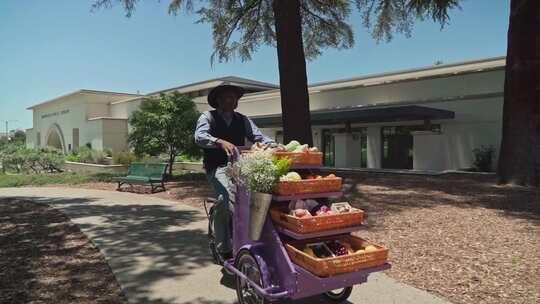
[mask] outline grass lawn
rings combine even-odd
[[[53,184],[76,184],[96,182],[110,182],[112,178],[117,175],[106,173],[81,173],[63,172],[65,173],[45,174],[0,174],[0,187],[9,187],[32,186],[37,186]]]

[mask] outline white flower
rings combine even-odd
[[[227,171],[230,177],[234,179],[236,183],[241,183],[247,185],[251,192],[255,192],[272,193],[277,181],[277,170],[272,161],[272,157],[271,153],[264,151],[257,151],[250,153],[244,154],[240,157],[239,161],[230,165]]]

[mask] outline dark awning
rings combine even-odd
[[[313,125],[339,124],[348,123],[365,123],[388,122],[433,120],[442,119],[453,119],[455,115],[453,111],[444,110],[421,106],[399,106],[387,107],[359,107],[340,109],[330,109],[311,111],[311,121]],[[276,127],[282,124],[281,114],[254,116],[251,117],[257,126],[262,127]]]

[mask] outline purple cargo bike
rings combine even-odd
[[[372,273],[389,269],[391,266],[387,263],[383,265],[343,274],[323,278],[316,276],[293,262],[290,258],[282,241],[298,239],[307,239],[324,236],[348,234],[361,228],[359,227],[347,228],[308,234],[298,234],[287,229],[273,224],[269,215],[266,219],[260,239],[253,242],[248,236],[250,193],[243,185],[236,185],[236,199],[232,223],[233,227],[233,258],[225,261],[221,260],[215,249],[212,228],[212,208],[208,211],[209,217],[209,245],[216,262],[223,265],[226,271],[235,275],[237,296],[240,304],[260,304],[287,299],[295,300],[317,295],[322,295],[330,303],[342,303],[350,296],[353,286],[367,281],[367,277]],[[311,198],[329,198],[341,196],[341,192],[286,196],[274,196],[273,200],[277,202]],[[304,167],[292,169],[310,169]]]

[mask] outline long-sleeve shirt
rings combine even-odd
[[[195,131],[195,141],[200,147],[205,148],[217,148],[216,142],[218,139],[210,134],[210,126],[212,118],[211,113],[207,111],[202,113],[198,120],[197,125]],[[271,144],[275,144],[274,140],[264,135],[253,122],[251,119],[244,115],[244,121],[246,133],[246,137],[250,142],[254,143]],[[220,115],[224,119],[227,124],[230,124],[232,120],[232,117],[218,111],[218,115]]]

